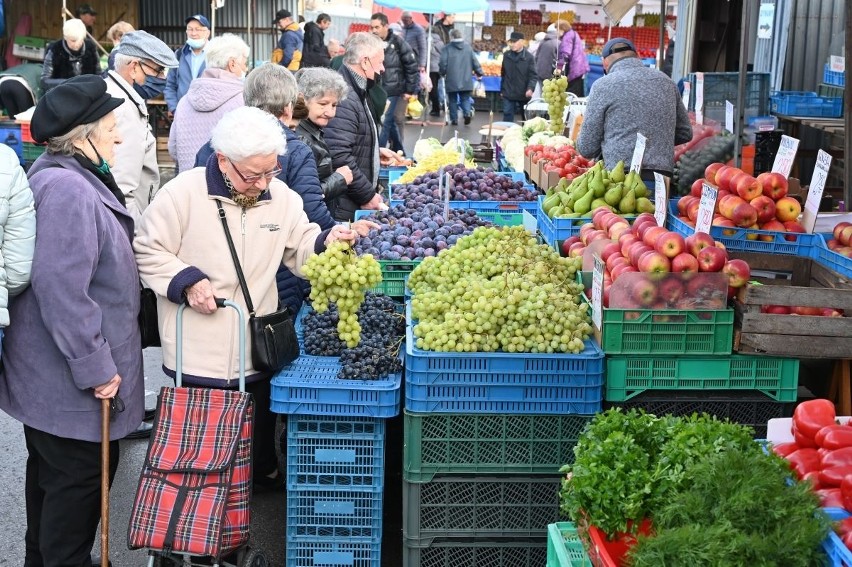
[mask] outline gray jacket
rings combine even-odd
[[[536,69],[538,77],[542,81],[551,77],[556,66],[558,56],[559,44],[556,31],[546,32],[546,37],[539,45],[538,49],[535,54]]]
[[[610,67],[608,74],[594,83],[589,94],[587,107],[577,144],[578,151],[587,158],[594,158],[602,153],[607,169],[612,169],[620,159],[629,165],[632,157],[638,131],[648,138],[642,168],[672,172],[674,164],[674,146],[692,140],[692,131],[688,116],[675,83],[662,72],[645,67],[639,58],[625,58],[614,62]]]
[[[66,438],[94,442],[101,441],[101,403],[91,389],[107,382],[117,374],[121,376],[119,394],[126,407],[110,424],[110,439],[118,440],[137,428],[144,414],[144,390],[141,342],[138,321],[140,280],[132,247],[133,223],[131,216],[95,174],[83,168],[73,157],[46,154],[36,160],[29,172],[38,223],[31,284],[8,308],[13,323],[5,330],[3,359],[5,370],[0,377],[0,410],[34,429]]]
[[[29,283],[35,241],[36,221],[32,194],[25,174],[14,151],[4,144],[0,144],[0,328],[7,326],[10,322],[8,310],[9,297],[21,294]]]
[[[403,37],[412,49],[418,62],[418,66],[425,68],[427,56],[427,38],[423,27],[413,22],[410,26],[403,26],[402,31]]]
[[[478,77],[482,77],[483,71],[470,46],[461,39],[453,39],[442,51],[440,60],[439,73],[445,77],[445,92],[468,92],[473,90],[473,83],[472,74],[475,73]]]
[[[439,73],[440,57],[445,45],[440,34],[434,30],[431,33],[431,46],[429,68],[430,73]],[[437,89],[437,85],[433,85],[433,89]]]

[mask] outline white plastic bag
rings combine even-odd
[[[478,79],[474,82],[473,96],[477,98],[486,98],[486,91],[482,80]]]
[[[429,75],[426,71],[420,71],[420,81],[421,89],[425,92],[431,92],[433,85],[431,79]]]

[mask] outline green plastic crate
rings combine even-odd
[[[570,522],[559,522],[548,525],[547,560],[546,567],[593,567],[587,554],[574,524]]]
[[[38,145],[32,143],[24,142],[23,145],[23,159],[26,161],[33,161],[42,155],[46,151],[46,146]]]
[[[707,355],[730,354],[732,350],[734,315],[734,309],[714,310],[652,310],[618,309],[611,308],[603,310],[600,343],[604,352],[608,355],[623,354],[670,354]]]
[[[710,357],[647,357],[641,356],[607,357],[606,400],[614,402],[626,401],[648,390],[758,390],[778,402],[795,402],[797,398],[799,359],[744,355],[730,355]]]
[[[575,445],[592,416],[562,415],[450,414],[421,414],[404,411],[404,456],[403,477],[406,481],[416,483],[431,482],[436,474],[477,474],[492,473],[533,474],[557,474],[562,466],[573,462]]]
[[[382,273],[382,281],[370,291],[378,293],[382,293],[390,297],[399,298],[403,298],[405,294],[405,289],[407,280],[410,274],[422,260],[404,261],[379,260]]]

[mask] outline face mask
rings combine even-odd
[[[156,77],[146,75],[145,81],[143,85],[133,84],[134,89],[144,100],[153,99],[159,96],[164,90],[166,83],[166,78]]]
[[[200,49],[204,47],[207,40],[201,39],[187,38],[186,43],[190,48],[195,49]]]
[[[91,141],[91,140],[87,138],[88,142],[98,158],[101,163],[95,163],[93,160],[92,162],[99,173],[105,176],[110,173],[110,167],[108,163],[103,158],[99,153],[97,149]]]

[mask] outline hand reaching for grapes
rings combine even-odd
[[[215,293],[209,280],[206,278],[185,289],[185,293],[187,302],[192,309],[202,314],[213,314],[217,309],[215,298]]]
[[[361,205],[361,208],[367,210],[382,210],[382,207],[384,204],[381,194],[376,193],[370,201],[366,203]],[[388,207],[384,206],[385,210]]]
[[[349,224],[350,228],[356,232],[360,237],[364,237],[368,235],[369,231],[372,229],[379,229],[382,227],[380,225],[374,222],[366,220],[359,220]]]
[[[331,230],[325,240],[326,246],[332,242],[339,241],[345,241],[353,244],[358,234],[353,230],[342,225],[335,225]]]

